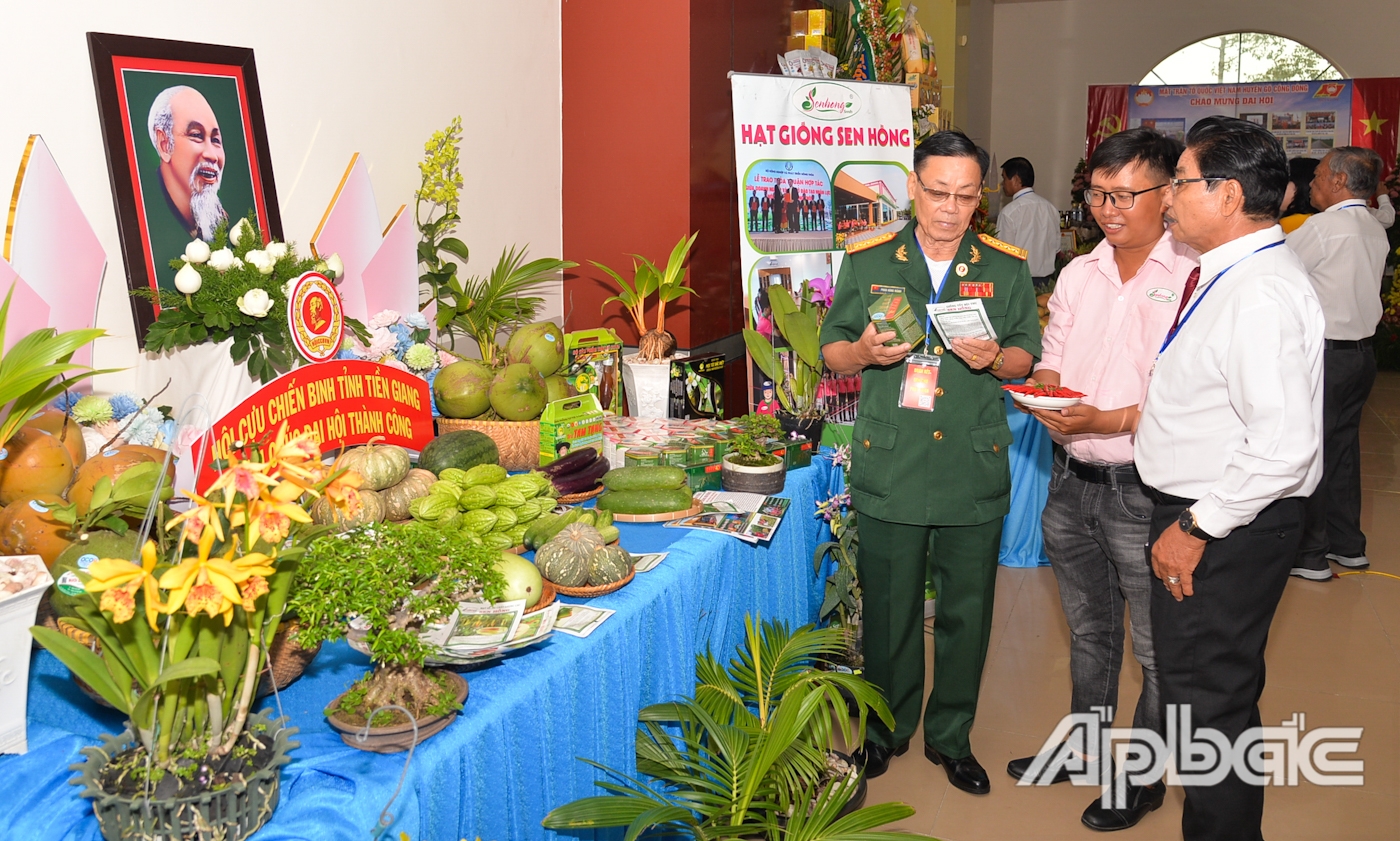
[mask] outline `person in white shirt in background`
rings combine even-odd
[[[1396,216],[1391,193],[1400,192],[1400,189],[1393,188],[1379,192],[1376,197],[1377,207],[1369,209],[1370,214],[1385,228],[1389,228],[1394,224]]]
[[[1361,505],[1359,428],[1364,407],[1375,380],[1377,365],[1370,341],[1382,314],[1381,286],[1389,245],[1383,225],[1368,211],[1367,200],[1376,193],[1383,162],[1373,150],[1344,145],[1329,152],[1318,165],[1310,189],[1311,202],[1319,211],[1286,237],[1287,244],[1303,263],[1325,314],[1324,389],[1322,441],[1324,468],[1322,482],[1308,500],[1306,527],[1292,575],[1322,582],[1333,577],[1328,559],[1348,568],[1366,568],[1366,538],[1360,526]]]
[[[1028,251],[1028,267],[1038,292],[1055,271],[1055,259],[1060,243],[1060,213],[1052,203],[1034,192],[1035,173],[1032,164],[1024,157],[1013,157],[1002,165],[1002,192],[1011,201],[1002,208],[997,219],[997,238]]]
[[[1152,588],[1151,616],[1160,692],[1170,726],[1190,716],[1168,748],[1186,757],[1184,729],[1215,728],[1233,745],[1245,731],[1262,723],[1257,704],[1265,684],[1264,653],[1268,632],[1302,536],[1305,499],[1320,482],[1324,314],[1302,263],[1285,242],[1276,220],[1288,180],[1287,160],[1280,141],[1262,127],[1236,118],[1212,116],[1193,125],[1166,198],[1166,220],[1175,238],[1201,253],[1199,283],[1164,341],[1151,377],[1136,434],[1133,459],[1154,503],[1148,559],[1164,586]],[[1242,779],[1233,768],[1212,785],[1186,781],[1182,829],[1185,841],[1261,841],[1264,787]]]

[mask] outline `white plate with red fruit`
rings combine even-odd
[[[1030,385],[1020,384],[1005,384],[1001,387],[1008,392],[1017,404],[1030,408],[1054,410],[1066,408],[1080,404],[1086,395],[1080,392],[1057,385],[1043,384]]]

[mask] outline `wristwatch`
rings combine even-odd
[[[991,371],[995,372],[1001,369],[1004,364],[1004,352],[999,351],[990,367]]]
[[[1210,541],[1215,539],[1213,536],[1199,528],[1196,523],[1195,517],[1190,508],[1186,508],[1179,517],[1178,524],[1181,530],[1199,539],[1206,541]]]

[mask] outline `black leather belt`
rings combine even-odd
[[[1370,337],[1359,340],[1337,340],[1325,339],[1324,346],[1326,350],[1369,350],[1372,346],[1372,341]]]
[[[1194,504],[1196,500],[1174,496],[1163,492],[1150,486],[1144,486],[1144,490],[1148,497],[1153,500],[1156,504],[1174,506],[1189,507]]]
[[[1081,480],[1087,482],[1106,485],[1125,484],[1142,484],[1134,464],[1102,465],[1083,462],[1067,456],[1067,463],[1069,470]]]

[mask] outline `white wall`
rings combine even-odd
[[[384,224],[402,203],[412,207],[425,140],[457,114],[463,117],[461,237],[473,251],[469,272],[485,272],[508,243],[529,243],[531,256],[559,256],[562,250],[561,163],[560,0],[399,0],[393,3],[364,0],[257,0],[209,6],[103,0],[27,3],[5,0],[0,9],[0,187],[7,196],[29,133],[42,134],[104,246],[109,259],[97,322],[113,336],[98,343],[95,361],[104,367],[136,365],[138,359],[85,35],[93,31],[234,45],[254,48],[285,236],[308,254],[307,244],[353,152],[360,152],[369,170]],[[103,378],[97,389],[106,393],[132,387],[131,371]],[[547,303],[550,316],[562,313],[557,292]]]
[[[1036,167],[1037,191],[1063,208],[1068,208],[1070,176],[1084,149],[1088,84],[1136,84],[1163,58],[1198,39],[1235,31],[1263,31],[1293,38],[1322,53],[1350,77],[1400,76],[1400,49],[1395,45],[1400,26],[1400,3],[1393,0],[1330,0],[1326,4],[1288,0],[1043,0],[1018,2],[1001,1],[995,13],[991,145],[1000,162],[1017,155],[1028,157]]]

